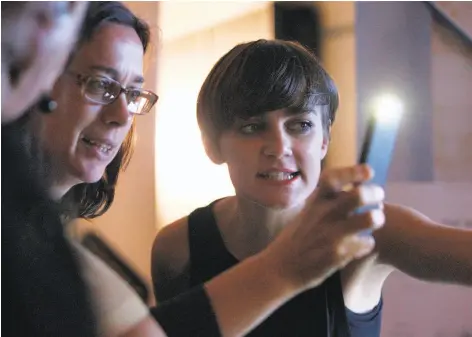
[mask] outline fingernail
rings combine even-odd
[[[385,221],[385,215],[383,211],[384,210],[378,209],[372,211],[372,219],[374,227],[375,228],[380,228],[384,225]]]
[[[377,204],[383,201],[385,196],[385,194],[383,188],[379,186],[370,184],[364,184],[360,186],[359,191],[361,202],[365,205]]]
[[[366,237],[360,237],[359,240],[360,241],[362,246],[356,254],[355,256],[357,257],[361,257],[371,252],[375,245],[375,240],[370,236]]]
[[[338,249],[338,254],[339,256],[343,256],[347,254],[348,251],[346,245],[344,244],[340,245],[339,244],[337,251]]]
[[[358,251],[355,255],[356,258],[359,258],[364,256],[370,253],[372,249],[373,248],[368,248],[370,249],[363,249]]]

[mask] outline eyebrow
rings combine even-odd
[[[240,116],[236,116],[235,122],[241,122],[262,121],[266,121],[269,111],[264,113],[253,116],[252,116],[245,118]],[[288,118],[289,117],[293,117],[299,115],[305,114],[310,115],[318,115],[318,112],[315,110],[292,110],[290,111],[285,111],[284,113],[284,117]]]
[[[118,80],[119,74],[117,70],[113,68],[104,66],[96,65],[89,67],[91,70],[95,70],[99,71],[104,72],[113,78],[113,79]],[[144,83],[144,77],[139,75],[137,76],[136,76],[133,82],[136,83],[140,83],[138,84]]]

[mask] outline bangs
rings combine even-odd
[[[202,86],[197,105],[197,113],[200,127],[205,128],[205,132],[216,135],[220,132],[232,127],[236,119],[247,119],[272,111],[284,109],[293,114],[309,112],[315,112],[316,108],[322,107],[324,125],[328,125],[333,122],[338,103],[338,96],[337,89],[333,81],[317,60],[313,54],[295,42],[272,40],[258,40],[253,42],[238,45],[230,51],[217,62]]]

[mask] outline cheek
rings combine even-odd
[[[130,121],[128,125],[121,130],[121,135],[119,139],[119,140],[122,146],[124,142],[134,142],[133,136],[135,127],[135,123],[133,119],[132,121]],[[133,145],[135,144],[130,144]]]
[[[55,117],[51,116],[43,117],[43,123],[40,135],[42,143],[45,149],[53,155],[61,155],[61,153],[69,151],[68,150],[71,146],[73,134],[73,125],[68,124],[66,120],[64,120],[56,115]],[[56,110],[54,113],[55,114],[59,113]]]
[[[51,91],[51,98],[57,102],[59,106],[58,108],[63,110],[75,108],[77,104],[85,103],[82,97],[81,88],[76,82],[76,78],[72,76],[67,74],[63,74],[55,83]]]
[[[74,78],[64,77],[68,75],[64,75],[56,83],[51,94],[52,99],[56,100],[58,105],[56,110],[51,113],[49,117],[51,117],[58,128],[64,127],[70,132],[75,129],[78,130],[82,130],[94,122],[99,117],[102,106],[88,103],[82,94],[80,86],[76,85]]]
[[[249,141],[240,141],[234,144],[227,150],[225,152],[228,156],[228,163],[232,162],[231,163],[235,166],[244,167],[248,167],[256,165],[259,159],[260,151],[260,145],[258,141],[251,140]]]
[[[69,153],[75,149],[80,133],[89,125],[93,122],[92,113],[78,103],[73,106],[70,103],[67,107],[62,104],[58,104],[58,108],[50,114],[42,116],[42,123],[43,125],[41,135],[44,143],[48,150],[53,151],[58,155],[65,152]]]
[[[234,185],[239,185],[245,181],[249,181],[248,180],[249,175],[253,173],[257,168],[257,158],[254,153],[255,148],[251,149],[243,148],[234,148],[227,152],[226,161],[230,177]]]
[[[314,137],[310,140],[304,141],[299,142],[294,149],[294,155],[298,164],[301,168],[307,172],[312,172],[314,173],[319,172],[319,169],[323,154],[323,141],[322,137]]]

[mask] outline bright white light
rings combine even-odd
[[[392,124],[397,123],[402,116],[404,109],[402,101],[396,96],[391,94],[386,94],[377,98],[374,102],[373,111],[374,111],[374,115],[378,122]]]

